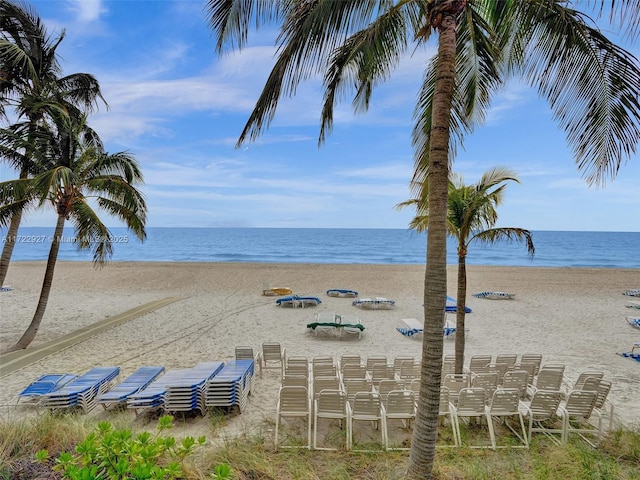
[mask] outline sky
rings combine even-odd
[[[91,73],[99,80],[107,105],[89,117],[89,125],[100,135],[109,153],[128,151],[139,161],[146,181],[142,189],[148,204],[148,227],[406,228],[415,211],[395,209],[395,205],[412,197],[409,187],[414,165],[411,138],[413,110],[424,67],[435,51],[434,44],[409,53],[386,82],[375,89],[368,112],[355,114],[348,96],[337,106],[333,131],[322,146],[318,147],[322,86],[320,76],[302,83],[293,97],[282,99],[270,128],[259,139],[236,148],[236,142],[248,118],[274,62],[276,29],[265,27],[251,32],[248,47],[241,52],[216,53],[214,36],[207,24],[204,0],[39,0],[30,2],[52,35],[67,34],[58,49],[65,74],[80,72]],[[484,171],[497,166],[512,168],[521,183],[509,182],[503,204],[498,207],[498,227],[519,227],[531,230],[594,231],[640,231],[640,159],[638,153],[624,163],[617,176],[603,187],[589,186],[577,169],[566,141],[545,103],[538,98],[535,91],[522,83],[512,81],[495,97],[485,123],[468,137],[454,160],[453,169],[467,184],[477,182]],[[54,226],[54,213],[32,211],[23,221],[24,226]],[[4,180],[17,176],[9,167],[0,166],[0,177]],[[119,226],[116,220],[104,219],[109,226]],[[637,45],[629,49],[638,55]]]

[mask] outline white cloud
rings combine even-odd
[[[108,10],[104,5],[102,0],[69,0],[69,8],[76,14],[77,20],[83,23],[95,22],[100,19],[101,15],[105,14]]]

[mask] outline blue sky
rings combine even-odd
[[[58,50],[66,73],[85,72],[97,76],[109,106],[90,116],[89,123],[98,132],[110,152],[129,150],[143,166],[150,227],[291,227],[406,228],[413,212],[393,209],[396,204],[411,197],[408,184],[414,167],[410,140],[413,108],[424,65],[434,51],[432,47],[407,57],[388,82],[374,92],[369,113],[354,115],[347,97],[336,110],[334,130],[322,147],[317,146],[322,91],[319,77],[301,84],[295,97],[282,101],[270,130],[257,141],[236,149],[234,145],[264,84],[274,59],[274,30],[253,30],[248,49],[218,57],[204,13],[205,0],[120,1],[94,0],[40,0],[31,2],[51,34],[66,29],[66,36]],[[492,166],[508,166],[518,174],[521,184],[509,184],[503,206],[499,206],[499,225],[541,230],[640,231],[640,160],[637,154],[621,167],[618,177],[603,188],[588,187],[578,171],[563,137],[544,102],[528,86],[514,82],[496,97],[485,125],[467,138],[454,163],[454,171],[471,184]],[[23,225],[54,226],[53,214],[32,212]],[[2,166],[0,172],[3,179],[13,178],[15,173]]]

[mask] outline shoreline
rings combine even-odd
[[[91,262],[59,261],[47,310],[33,347],[150,302],[177,296],[180,300],[98,334],[0,379],[0,404],[9,404],[18,392],[41,374],[56,372],[81,373],[94,366],[120,365],[122,379],[141,365],[163,365],[166,369],[185,368],[203,361],[232,359],[235,346],[250,345],[257,354],[263,341],[279,341],[290,355],[333,355],[337,359],[342,353],[387,354],[390,360],[397,355],[421,356],[421,338],[404,337],[395,330],[402,318],[422,318],[424,264],[301,264],[238,262],[111,262],[101,269],[93,269]],[[628,424],[640,425],[640,405],[637,401],[640,370],[636,362],[616,354],[630,349],[640,338],[624,317],[636,313],[624,307],[629,298],[621,293],[640,286],[640,270],[583,267],[513,267],[468,265],[467,305],[474,311],[466,316],[467,337],[465,366],[474,354],[542,353],[544,363],[565,363],[567,377],[574,379],[583,371],[598,370],[614,383],[610,397],[616,406],[617,418]],[[12,263],[6,280],[15,290],[0,293],[0,345],[7,346],[18,339],[32,318],[44,273],[45,261]],[[268,369],[257,384],[246,411],[228,421],[231,429],[255,428],[265,418],[273,418],[279,378],[277,371]],[[305,326],[320,312],[333,312],[358,317],[366,328],[361,339],[338,339],[312,335]],[[298,294],[317,295],[323,302],[315,308],[291,309],[276,307],[274,298],[260,295],[267,283],[271,287],[288,287]],[[359,298],[384,297],[396,300],[396,309],[383,311],[358,310],[349,299],[326,296],[326,289],[347,288],[359,291]],[[516,293],[515,300],[499,301],[471,297],[474,292],[489,290]],[[456,265],[448,265],[448,293],[456,297]],[[190,433],[207,428],[205,419],[185,426]],[[454,341],[444,339],[445,354],[453,353]],[[108,417],[109,413],[95,410],[90,414]]]

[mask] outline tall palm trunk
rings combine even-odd
[[[5,239],[0,260],[0,286],[4,285],[12,255],[20,225],[22,212],[20,211],[14,215],[11,219],[10,225]]]
[[[466,266],[466,254],[459,249],[458,260],[457,286],[456,325],[455,348],[455,373],[459,374],[463,373],[463,368],[465,345],[465,309],[467,285]]]
[[[54,272],[61,240],[63,234],[64,224],[66,219],[64,214],[58,214],[56,226],[50,249],[44,278],[38,303],[34,316],[28,328],[18,342],[7,351],[13,351],[26,348],[34,339],[38,331],[45,312],[53,280]]]
[[[438,59],[433,103],[432,126],[430,134],[430,144],[428,174],[429,202],[429,224],[427,240],[427,263],[425,273],[424,298],[424,312],[425,318],[420,391],[417,413],[407,474],[407,479],[431,479],[432,475],[437,434],[443,347],[443,330],[445,313],[447,280],[446,263],[446,224],[449,166],[449,143],[451,107],[455,81],[456,21],[453,15],[446,13],[439,27],[439,36]]]

